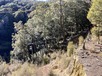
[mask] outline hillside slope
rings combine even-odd
[[[1,65],[0,63],[0,75],[3,76],[1,75],[10,76],[19,76],[17,75],[22,76],[101,76],[102,74],[102,70],[101,72],[102,68],[102,35],[100,38],[100,44],[97,43],[97,40],[94,40],[90,39],[90,40],[86,38],[85,41],[85,49],[83,49],[83,47],[84,45],[79,46],[75,51],[75,53],[70,57],[68,57],[66,52],[62,53],[60,51],[52,53],[53,54],[50,54],[52,59],[49,64],[37,66],[33,64],[30,64],[26,62],[22,64],[23,63],[18,63],[18,62],[11,64],[5,64],[4,61]]]
[[[37,72],[38,72],[37,75],[38,76],[50,76],[48,75],[53,76],[101,76],[102,74],[102,70],[101,72],[102,68],[102,37],[99,38],[101,39],[100,42],[101,40],[100,44],[97,43],[97,39],[96,41],[86,39],[85,41],[85,45],[86,49],[84,51],[83,46],[83,45],[77,48],[79,49],[76,50],[76,54],[75,54],[70,58],[67,57],[66,52],[65,54],[61,54],[61,56],[58,56],[61,58],[57,58],[57,59],[53,61],[55,63],[51,63],[47,65],[40,68]]]

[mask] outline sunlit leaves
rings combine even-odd
[[[92,5],[89,12],[87,17],[92,23],[93,24],[97,25],[98,23],[98,25],[101,24],[102,26],[102,0],[93,0]]]

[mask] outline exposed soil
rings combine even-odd
[[[90,40],[91,41],[87,41],[85,46],[87,47],[86,50],[83,50],[81,47],[78,54],[79,58],[79,60],[83,65],[87,76],[102,76],[102,50],[101,52],[102,48],[102,43],[101,41],[99,45],[97,42],[94,42]],[[102,36],[101,39],[102,41]]]

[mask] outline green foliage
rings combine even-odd
[[[21,10],[19,10],[14,13],[14,17],[16,22],[19,22],[20,20],[24,23],[27,21],[28,17],[26,12]]]
[[[102,36],[102,28],[100,27],[93,27],[91,30],[92,35],[98,36],[96,37]]]
[[[102,0],[92,0],[92,5],[87,16],[88,19],[89,19],[92,24],[97,25],[96,26],[92,28],[91,32],[92,31],[92,34],[96,35],[96,36],[102,35]],[[96,27],[97,26],[97,27]]]
[[[99,23],[102,27],[101,23],[102,25],[102,11],[101,13],[102,7],[102,0],[92,0],[92,5],[90,9],[87,17],[92,23],[93,24],[98,25]]]
[[[79,1],[74,1],[76,0],[70,1],[71,0],[67,1],[69,2],[65,1],[64,0],[62,5],[59,4],[59,1],[57,1],[49,3],[44,2],[40,3],[32,13],[34,14],[32,16],[23,26],[21,22],[17,23],[15,23],[15,28],[17,32],[13,37],[13,43],[14,53],[18,56],[25,58],[27,58],[28,54],[27,50],[28,51],[27,47],[29,43],[35,44],[38,50],[39,51],[40,51],[44,48],[48,49],[52,49],[56,47],[59,48],[60,46],[60,41],[62,40],[63,44],[70,36],[74,35],[82,30],[86,28],[86,27],[82,26],[83,24],[83,22],[85,22],[87,23],[86,17],[85,17],[89,6],[86,2],[81,0]],[[68,48],[72,51],[68,51],[72,53],[73,53],[73,42],[71,47]],[[59,10],[59,6],[61,8],[62,6],[62,9]],[[62,10],[62,15],[61,13]],[[69,45],[70,47],[70,44]]]
[[[17,23],[14,23],[15,28],[17,32],[16,34],[11,37],[13,37],[12,41],[13,39],[12,47],[14,48],[13,51],[15,52],[13,52],[15,56],[19,56],[17,57],[23,59],[27,56],[27,46],[30,41],[30,39],[28,38],[30,38],[28,34],[27,34],[24,26],[21,21]],[[22,55],[19,54],[23,53],[22,54]]]
[[[46,55],[45,58],[44,56],[42,60],[43,64],[47,64],[51,61],[50,60]]]
[[[74,54],[74,43],[73,42],[69,42],[67,48],[67,54],[70,58],[71,56],[72,55]]]
[[[98,36],[98,28],[97,27],[93,27],[91,30],[92,35]]]

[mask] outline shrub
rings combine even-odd
[[[43,60],[42,58],[43,64],[47,64],[51,61],[50,60],[46,54],[44,57],[43,55]]]
[[[93,41],[97,41],[99,36],[99,31],[98,27],[94,27],[91,29],[92,39]]]
[[[98,36],[98,27],[93,27],[91,30],[92,35]]]
[[[102,10],[101,12],[102,6],[102,0],[92,0],[92,4],[88,13],[87,17],[92,24],[95,25],[91,30],[92,35],[95,35],[99,37],[101,34],[102,36]]]
[[[102,10],[101,12],[102,6],[102,0],[92,0],[92,4],[89,10],[87,17],[91,23],[99,27],[100,28],[102,28]]]
[[[80,36],[79,39],[79,45],[82,45],[84,41],[84,37],[82,36]]]
[[[74,52],[74,43],[72,41],[68,43],[67,50],[67,54],[70,58],[71,56]]]

